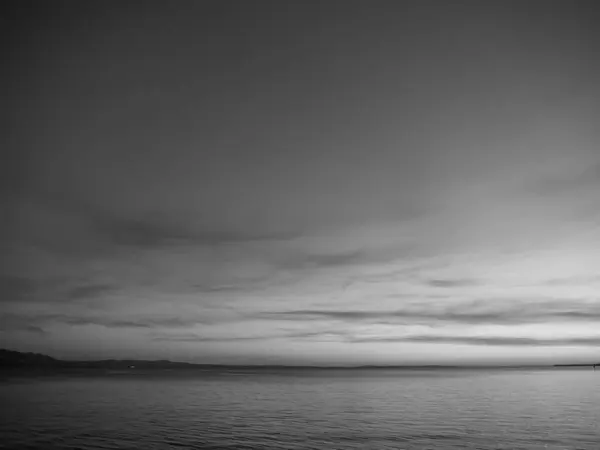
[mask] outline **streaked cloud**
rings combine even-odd
[[[518,337],[501,337],[487,336],[483,337],[473,336],[403,336],[399,337],[383,337],[350,339],[350,342],[359,343],[373,343],[377,342],[384,343],[420,343],[461,344],[483,346],[525,346],[529,347],[548,346],[563,346],[567,347],[576,346],[586,346],[593,347],[600,344],[600,336],[588,337],[559,338],[555,339],[541,339]]]
[[[465,287],[478,285],[478,281],[469,279],[434,279],[432,280],[427,280],[427,284],[436,287],[446,288],[457,287]]]
[[[305,331],[303,332],[285,332],[254,335],[226,336],[204,336],[194,333],[165,334],[152,337],[152,340],[158,341],[175,342],[218,342],[241,341],[251,341],[288,340],[330,341],[338,341],[347,335],[341,332],[313,331]]]
[[[496,323],[505,324],[516,324],[542,322],[600,321],[600,302],[586,302],[567,300],[521,300],[505,299],[465,302],[440,301],[436,303],[427,302],[424,298],[419,302],[403,309],[389,310],[297,310],[266,313],[260,316],[277,320],[308,321],[319,319],[330,319],[351,322],[365,322],[372,323],[381,322],[424,321],[436,325],[442,322],[452,322],[466,324]]]
[[[57,325],[82,326],[99,326],[107,328],[133,328],[148,329],[169,328],[173,329],[182,328],[189,328],[197,325],[236,322],[234,317],[213,316],[209,317],[207,313],[203,316],[170,316],[166,315],[154,316],[145,316],[141,314],[132,315],[126,318],[119,318],[110,313],[102,315],[90,313],[84,314],[4,314],[0,315],[2,329],[27,329],[30,325],[37,328],[50,327]]]

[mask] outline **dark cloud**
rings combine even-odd
[[[110,219],[106,217],[99,221],[100,230],[113,244],[120,245],[146,247],[152,247],[180,241],[186,242],[190,240],[190,235],[183,230],[172,225],[159,220],[143,219]]]
[[[93,317],[80,317],[58,316],[47,319],[55,323],[61,323],[76,326],[97,325],[109,328],[154,328],[161,325],[154,322],[155,321],[139,320],[128,320],[112,319]],[[162,325],[171,327],[176,326],[182,326],[180,320],[162,320]]]
[[[240,285],[216,285],[214,286],[198,284],[200,285],[195,285],[191,286],[197,291],[195,292],[206,293],[233,292],[246,292],[252,289],[256,289],[256,286]]]
[[[518,337],[508,337],[502,336],[498,337],[490,336],[483,337],[475,336],[441,336],[418,335],[414,336],[386,337],[351,338],[347,342],[360,343],[373,343],[377,342],[384,343],[402,342],[452,344],[460,344],[484,346],[595,346],[600,345],[600,336],[592,337],[559,338],[551,339],[542,339]]]
[[[435,279],[427,280],[426,284],[430,286],[443,288],[464,287],[477,286],[481,284],[481,282],[476,280],[470,279]]]
[[[586,303],[570,301],[547,301],[543,302],[509,301],[477,301],[448,306],[437,304],[433,306],[421,304],[409,308],[383,311],[369,310],[296,310],[266,313],[261,313],[260,317],[278,320],[308,321],[324,319],[354,322],[384,323],[401,321],[416,322],[449,322],[469,324],[487,323],[492,324],[517,324],[543,322],[570,321],[591,321],[600,320],[600,303]]]
[[[69,280],[61,279],[40,281],[21,277],[4,275],[0,277],[0,303],[21,303],[25,302],[48,303],[66,303],[95,298],[107,294],[116,290],[116,286],[105,284],[91,284],[76,286],[72,286]]]
[[[372,258],[366,252],[355,250],[356,251],[322,254],[298,253],[290,257],[283,263],[282,268],[299,269],[316,269],[332,267],[338,267],[358,265],[369,263]]]
[[[0,314],[0,331],[26,331],[31,333],[40,334],[44,334],[45,330],[41,327],[36,324],[36,320],[29,318],[25,316],[21,316],[12,314]]]
[[[97,297],[106,294],[113,292],[116,288],[115,286],[104,284],[98,284],[94,285],[79,286],[69,289],[66,294],[66,299],[72,301],[83,300]]]
[[[204,325],[235,321],[233,318],[213,317],[206,315],[202,317],[194,315],[182,317],[178,316],[164,317],[146,317],[142,316],[134,318],[116,318],[107,316],[93,315],[41,314],[37,315],[31,314],[23,314],[8,313],[0,315],[0,320],[4,329],[13,329],[17,328],[22,329],[25,325],[30,326],[42,327],[54,324],[63,324],[73,326],[81,326],[94,325],[109,328],[139,328],[148,329],[171,328],[186,328],[201,324]]]
[[[192,316],[186,317],[166,317],[152,318],[120,319],[116,319],[93,317],[86,318],[84,317],[65,317],[58,320],[71,325],[98,325],[110,328],[145,328],[149,329],[162,328],[187,328],[202,324],[202,325],[220,323],[225,320],[215,318]]]
[[[33,297],[37,288],[37,284],[35,281],[21,277],[9,275],[0,275],[0,302],[12,302],[27,301]]]
[[[220,342],[243,341],[255,340],[268,339],[264,336],[254,337],[235,337],[231,336],[227,337],[210,337],[200,336],[194,333],[190,333],[186,334],[182,334],[162,336],[156,336],[150,339],[154,341],[171,342]]]
[[[253,335],[247,336],[201,336],[195,333],[173,334],[155,336],[152,340],[159,341],[194,342],[216,342],[239,341],[248,341],[278,339],[305,339],[321,341],[339,340],[343,337],[348,337],[348,333],[339,332],[307,331],[305,332],[288,332],[276,334]]]
[[[113,210],[95,205],[90,200],[45,194],[34,193],[23,199],[14,220],[18,227],[17,234],[22,245],[37,247],[56,256],[77,256],[91,259],[134,249],[184,247],[189,248],[258,242],[288,240],[297,235],[289,233],[256,232],[228,227],[219,228],[205,223],[197,217],[188,217],[184,214],[170,214],[163,212],[147,213],[125,210]]]
[[[294,236],[293,234],[277,233],[270,234],[245,232],[234,230],[229,231],[212,229],[191,219],[187,224],[180,216],[178,222],[160,215],[137,218],[126,218],[104,217],[98,221],[100,231],[109,238],[111,242],[117,245],[149,247],[178,244],[210,246],[217,245],[288,239]]]
[[[37,334],[46,334],[46,331],[40,327],[35,326],[31,325],[29,325],[24,328],[24,331],[26,331]]]

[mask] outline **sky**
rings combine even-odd
[[[183,1],[17,2],[6,15],[7,69],[1,80],[10,127],[2,138],[1,196],[0,339],[3,347],[71,359],[138,358],[233,364],[483,364],[600,362],[600,179],[599,42],[595,2],[577,1],[210,1]]]

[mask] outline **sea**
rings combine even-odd
[[[138,449],[142,450],[191,449],[379,449],[434,450],[474,449],[533,450],[600,450],[600,372],[587,368],[551,368],[545,369],[453,369],[257,370],[117,372],[91,375],[9,376],[0,381],[0,449]]]

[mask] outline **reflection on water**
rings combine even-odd
[[[600,450],[600,371],[555,369],[534,371],[409,371],[397,370],[319,371],[215,374],[187,373],[41,378],[0,383],[0,402],[5,410],[0,421],[0,448],[81,449],[391,449],[583,449]]]

